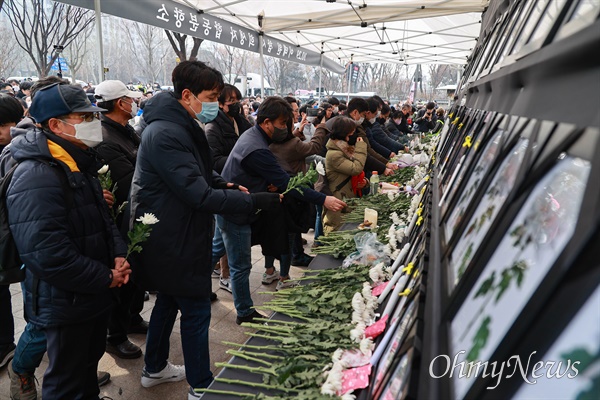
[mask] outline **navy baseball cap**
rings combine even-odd
[[[73,85],[63,85],[57,83],[46,87],[36,92],[29,110],[30,115],[39,123],[45,122],[52,118],[76,112],[101,112],[107,110],[92,105],[85,92],[81,87]]]

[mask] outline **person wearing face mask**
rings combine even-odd
[[[219,106],[219,110],[216,118],[206,124],[206,136],[211,149],[214,162],[214,170],[221,173],[230,153],[241,134],[253,126],[242,116],[240,103],[241,97],[241,93],[238,88],[229,84],[225,84],[224,88],[218,98]]]
[[[381,113],[384,103],[378,96],[374,96],[366,100],[369,104],[368,121],[366,124],[367,129],[370,130],[374,141],[375,141],[391,151],[389,155],[385,155],[388,159],[396,155],[400,150],[404,150],[404,146],[393,139],[390,136],[383,127],[380,119]]]
[[[236,142],[241,134],[252,127],[248,120],[241,115],[241,93],[238,88],[229,84],[225,84],[224,88],[218,98],[219,106],[218,114],[215,119],[206,124],[206,134],[209,145],[211,149],[214,162],[213,168],[217,173],[221,173],[228,157]],[[231,285],[227,257],[225,254],[219,262],[219,269],[214,270],[219,273],[219,287],[231,293]],[[217,242],[215,245],[222,241],[220,232],[215,232],[215,236],[212,240]]]
[[[284,141],[290,133],[293,116],[292,108],[286,100],[273,96],[267,98],[259,107],[255,126],[244,133],[236,143],[224,167],[223,176],[226,180],[240,183],[256,194],[267,192],[270,185],[275,187],[277,191],[282,192],[286,189],[290,178],[278,163],[277,159],[269,147],[272,143]],[[213,248],[213,259],[215,263],[226,250],[230,268],[234,302],[237,313],[236,323],[251,322],[256,318],[265,317],[255,310],[250,292],[249,279],[252,266],[251,253],[252,237],[257,231],[256,224],[262,215],[250,214],[217,215],[217,224],[222,233],[224,241],[224,249]],[[309,202],[322,205],[326,208],[338,211],[345,207],[345,203],[333,196],[328,196],[310,189],[305,189],[301,191],[291,190],[287,195]],[[265,232],[266,245],[276,241],[284,247],[273,247],[269,254],[263,245],[263,254],[277,257],[288,252],[287,228],[270,221]],[[290,271],[284,271],[282,263],[282,271],[278,272],[272,267],[266,269],[262,279],[263,284],[284,281]]]
[[[131,270],[125,258],[127,248],[109,214],[97,176],[97,170],[103,165],[89,148],[97,146],[102,140],[101,125],[95,114],[105,110],[91,105],[84,91],[78,86],[53,84],[36,91],[29,114],[41,126],[16,131],[11,146],[11,154],[17,164],[7,195],[10,228],[26,270],[24,285],[24,309],[28,325],[45,334],[49,364],[43,379],[42,394],[43,398],[97,398],[99,393],[97,374],[98,362],[105,350],[106,333],[111,305],[111,288],[127,284]]]
[[[332,119],[330,137],[326,145],[327,149],[325,168],[329,189],[337,199],[356,197],[355,193],[355,189],[362,189],[367,185],[363,172],[367,156],[367,146],[361,137],[358,137],[354,145],[348,143],[356,128],[356,124],[352,119],[342,116]],[[341,211],[324,210],[323,217],[324,232],[326,234],[338,229],[342,225]],[[352,177],[363,174],[363,176],[354,189],[352,183]]]
[[[94,96],[99,107],[106,109],[100,117],[102,128],[103,141],[97,146],[96,150],[108,166],[112,178],[115,197],[112,207],[116,210],[127,201],[135,168],[137,152],[140,140],[134,129],[128,122],[136,116],[138,109],[136,101],[143,97],[141,92],[129,90],[122,81],[114,80],[106,80],[96,86]],[[146,334],[148,325],[140,315],[144,305],[144,291],[133,281],[127,285],[113,290],[115,300],[112,309],[107,338],[107,352],[121,358],[127,359],[138,358],[142,356],[142,350],[128,339],[128,333]],[[117,226],[122,227],[123,215],[121,212],[116,219]]]
[[[193,390],[207,387],[213,380],[211,369],[208,335],[211,315],[212,272],[218,258],[213,263],[211,256],[214,220],[214,214],[244,213],[253,216],[258,209],[267,209],[280,206],[279,194],[270,193],[250,193],[237,182],[224,180],[213,168],[211,152],[204,130],[205,124],[215,119],[219,112],[218,98],[224,86],[223,76],[219,71],[199,61],[182,61],[172,70],[173,91],[157,93],[144,107],[144,116],[147,123],[138,152],[130,196],[131,206],[129,226],[146,213],[154,213],[158,219],[134,266],[135,275],[144,289],[158,291],[149,324],[141,383],[146,388],[165,383],[186,379],[189,384],[188,399],[198,399],[202,394]],[[180,331],[185,367],[173,365],[168,361],[171,335],[178,312],[181,312]]]

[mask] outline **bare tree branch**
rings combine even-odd
[[[84,30],[94,21],[94,15],[91,11],[54,2],[49,3],[44,0],[6,0],[3,10],[9,17],[13,32],[17,40],[18,45],[31,57],[40,77],[46,76],[49,72],[53,63],[58,59],[58,53],[50,46],[59,45],[66,47]]]

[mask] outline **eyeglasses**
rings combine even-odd
[[[69,115],[65,118],[68,119],[80,119],[84,121],[85,122],[90,122],[94,121],[94,119],[98,117],[98,113],[89,113],[91,114],[75,115]]]

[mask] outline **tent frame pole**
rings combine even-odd
[[[97,48],[99,60],[99,83],[105,80],[104,64],[103,53],[103,45],[102,24],[100,2],[100,0],[94,0],[95,12],[96,24],[96,28],[98,39],[98,46]]]
[[[261,33],[259,36],[260,62],[260,66],[261,86],[261,97],[264,101],[265,97],[264,92],[264,63],[263,42],[263,36]]]
[[[322,83],[323,57],[323,52],[321,52],[320,58],[319,77],[319,83],[318,87],[319,95],[319,103],[322,93]]]

